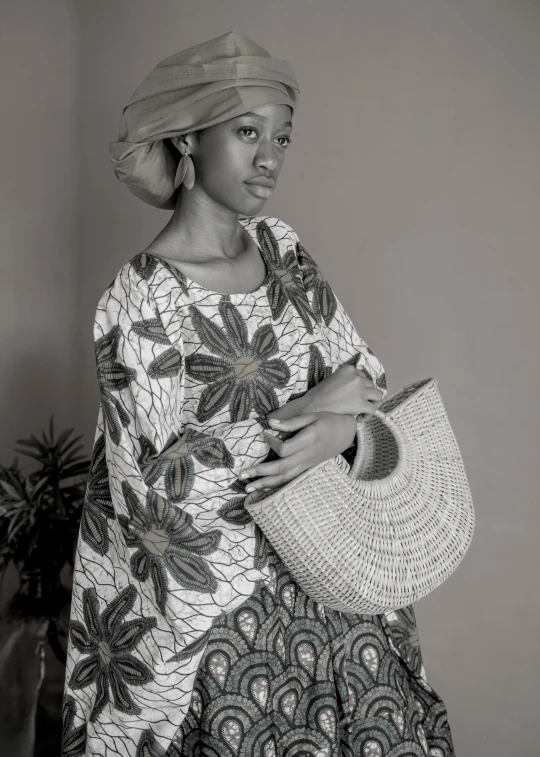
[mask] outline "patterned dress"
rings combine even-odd
[[[272,216],[258,216],[240,221],[257,244],[268,271],[264,283],[251,293],[223,294],[203,288],[158,258],[142,252],[123,266],[99,302],[95,320],[95,349],[101,398],[89,480],[77,546],[64,700],[62,756],[94,755],[118,757],[454,757],[445,704],[426,681],[412,607],[383,615],[344,614],[321,606],[302,591],[243,506],[246,483],[237,478],[242,469],[276,456],[261,434],[268,412],[303,394],[345,362],[364,369],[386,396],[385,369],[359,335],[320,269],[289,225]],[[342,454],[352,463],[354,445]]]

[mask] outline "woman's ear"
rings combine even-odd
[[[186,141],[183,135],[181,136],[175,135],[168,138],[170,142],[178,151],[180,153],[184,152],[185,150]],[[181,149],[180,145],[183,144],[185,149]]]
[[[199,132],[192,132],[188,134],[169,136],[170,143],[177,149],[179,153],[184,154],[185,152],[192,154],[199,140]]]

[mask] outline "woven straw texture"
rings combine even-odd
[[[472,540],[475,523],[475,517],[471,493],[461,454],[442,401],[436,379],[430,378],[415,382],[386,398],[377,411],[357,425],[357,453],[351,467],[341,454],[307,470],[276,492],[245,506],[303,590],[323,605],[344,612],[379,614],[405,607],[431,592],[446,580],[461,562]]]

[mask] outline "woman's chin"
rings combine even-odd
[[[227,204],[227,207],[243,216],[253,216],[258,214],[265,205],[269,198],[259,197],[253,194],[249,193],[239,198],[234,197],[232,204]]]
[[[257,198],[254,197],[255,202],[246,203],[242,203],[243,209],[239,211],[242,214],[250,216],[256,215],[263,208],[267,201],[267,199]]]

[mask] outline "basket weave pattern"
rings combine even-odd
[[[357,428],[357,453],[351,467],[341,454],[305,471],[279,490],[245,507],[262,530],[301,588],[315,601],[339,611],[372,614],[379,614],[407,606],[429,593],[446,580],[462,560],[472,540],[475,522],[473,503],[465,469],[458,445],[446,413],[435,379],[425,379],[405,387],[389,397]]]

